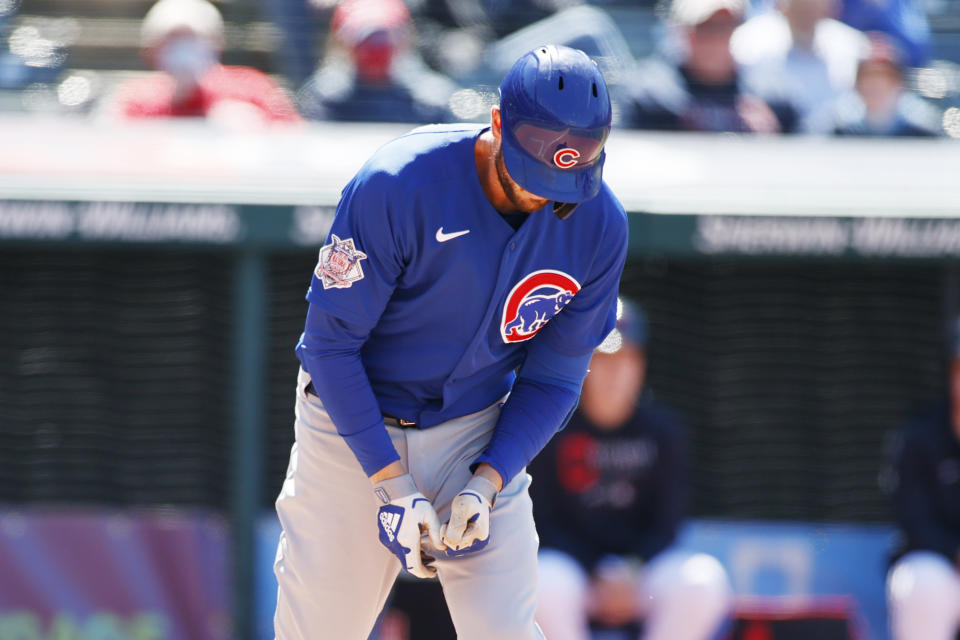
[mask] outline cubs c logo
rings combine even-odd
[[[574,166],[580,156],[580,152],[572,148],[563,148],[556,151],[553,157],[553,160],[556,165],[561,168],[570,168]]]
[[[509,293],[504,304],[501,325],[501,336],[505,343],[521,342],[530,339],[546,325],[565,305],[569,303],[580,289],[579,283],[572,277],[564,272],[553,270],[538,270],[522,278]]]

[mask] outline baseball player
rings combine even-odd
[[[274,568],[280,585],[274,627],[279,640],[317,639],[362,640],[368,636],[400,570],[441,581],[459,639],[531,640],[544,637],[534,621],[538,545],[525,467],[573,412],[592,351],[614,327],[617,289],[627,249],[627,224],[622,207],[601,178],[611,120],[610,98],[599,68],[580,50],[546,45],[524,55],[505,76],[489,125],[430,125],[383,145],[344,189],[330,234],[311,279],[306,326],[296,350],[302,366],[298,379],[294,446],[277,509],[283,529]]]

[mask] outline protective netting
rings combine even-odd
[[[881,520],[890,517],[878,483],[884,437],[913,409],[944,390],[943,330],[948,293],[948,267],[930,263],[632,260],[624,275],[623,290],[643,304],[652,324],[649,383],[658,396],[688,418],[693,442],[692,514],[716,516],[829,520]],[[3,250],[0,263],[0,502],[89,502],[124,505],[178,504],[226,507],[231,469],[229,375],[232,313],[230,256],[156,251],[67,251]],[[293,437],[293,393],[297,364],[293,350],[308,306],[303,298],[317,254],[312,251],[269,257],[265,469],[261,502],[268,508],[280,489]]]
[[[267,449],[269,457],[264,465],[267,485],[265,503],[271,503],[278,495],[286,473],[293,437],[295,388],[299,362],[295,354],[295,346],[304,327],[305,317],[308,306],[305,296],[317,259],[317,251],[307,253],[277,257],[271,260],[269,272],[269,287],[271,291],[270,326],[272,327],[268,346],[269,380],[266,414],[269,420]]]
[[[694,513],[718,516],[842,520],[883,519],[889,517],[887,502],[878,487],[884,438],[917,404],[936,397],[942,391],[944,274],[942,268],[912,264],[820,263],[663,263],[635,263],[626,271],[621,288],[644,303],[652,324],[649,382],[660,398],[683,412],[691,426],[694,452],[692,479]]]
[[[228,488],[229,452],[225,375],[230,321],[227,259],[193,253],[2,250],[0,258],[0,502],[223,505]]]

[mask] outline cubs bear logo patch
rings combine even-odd
[[[363,279],[364,275],[360,261],[367,258],[366,254],[356,249],[353,238],[342,240],[335,234],[330,234],[331,243],[322,247],[319,254],[319,261],[314,273],[321,282],[324,289],[333,288],[350,288],[354,282]]]
[[[508,294],[504,304],[500,328],[502,338],[505,343],[521,342],[530,339],[570,302],[580,289],[580,284],[571,276],[563,272],[555,270],[538,270],[523,277]]]

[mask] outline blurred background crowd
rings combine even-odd
[[[204,0],[166,0],[153,4],[140,0],[0,0],[0,110],[66,113],[113,119],[199,115],[245,127],[268,121],[318,120],[416,123],[486,120],[501,76],[519,54],[540,42],[558,42],[584,49],[599,62],[613,88],[616,125],[635,129],[795,134],[911,136],[958,135],[960,93],[960,4],[952,0],[670,0],[660,2],[616,0],[343,0],[232,0],[212,4]]]

